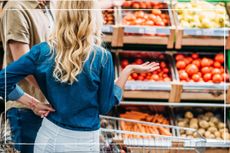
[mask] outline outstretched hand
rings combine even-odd
[[[130,67],[131,67],[133,72],[139,73],[143,73],[152,72],[160,68],[159,65],[159,63],[153,62],[146,62],[140,65],[130,65]]]

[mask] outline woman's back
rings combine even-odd
[[[32,48],[31,53],[35,61],[34,75],[42,91],[52,106],[56,111],[49,114],[48,119],[53,122],[64,128],[75,130],[85,131],[90,131],[98,129],[100,127],[99,122],[99,114],[103,114],[108,112],[120,99],[121,92],[120,88],[114,88],[114,71],[112,59],[111,55],[108,51],[104,51],[98,47],[94,47],[94,51],[91,52],[88,59],[85,62],[81,73],[77,75],[77,80],[72,84],[65,83],[61,83],[53,78],[54,61],[54,57],[52,57],[48,43],[44,42]],[[118,91],[117,98],[114,97],[114,90]]]

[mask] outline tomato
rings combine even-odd
[[[142,9],[146,9],[147,7],[146,3],[144,2],[140,2],[140,8]]]
[[[152,8],[151,3],[152,2],[144,2],[146,3],[146,7],[147,9],[151,9]]]
[[[196,53],[194,53],[190,56],[194,59],[198,59],[199,57],[200,56]]]
[[[157,74],[153,74],[151,78],[151,80],[158,81],[159,81],[160,78],[159,77]]]
[[[162,77],[165,78],[169,77],[167,73],[166,75],[165,72]]]
[[[210,60],[207,58],[203,58],[201,61],[201,66],[203,67],[207,67],[211,65]]]
[[[194,64],[195,64],[199,69],[201,64],[200,60],[197,59],[192,62]]]
[[[168,68],[164,68],[163,71],[164,73],[168,73],[169,71],[169,69]]]
[[[200,72],[196,73],[201,77],[202,77],[202,73]]]
[[[188,64],[192,63],[193,59],[191,57],[187,57],[186,59],[188,62]]]
[[[212,78],[212,80],[214,83],[218,83],[222,82],[222,78],[220,74],[214,74]]]
[[[148,75],[145,73],[141,73],[140,76],[143,76],[144,78]]]
[[[135,9],[139,9],[140,7],[140,6],[139,2],[134,2],[132,5],[133,8]]]
[[[152,12],[152,14],[156,15],[160,15],[161,14],[161,10],[157,9],[153,9]]]
[[[135,63],[139,65],[143,64],[144,63],[143,60],[138,58],[138,59],[135,60]]]
[[[221,68],[221,63],[216,61],[215,61],[213,65],[215,68]]]
[[[212,71],[213,76],[215,74],[221,74],[221,70],[218,68],[214,68]]]
[[[165,23],[162,21],[156,21],[155,24],[157,26],[165,26]]]
[[[136,73],[132,73],[131,75],[134,80],[137,80],[138,76],[138,74]]]
[[[225,82],[229,80],[229,75],[225,73],[222,73],[221,76],[222,76],[222,80],[225,81]]]
[[[188,80],[189,77],[187,73],[188,72],[182,71],[180,73],[179,71],[179,76],[180,80]]]
[[[222,74],[223,73],[225,72],[223,67],[221,66],[220,70]]]
[[[204,74],[212,72],[211,71],[210,67],[203,67],[201,70],[201,72]]]
[[[183,60],[185,58],[184,55],[180,54],[177,54],[176,57],[176,61]]]
[[[129,75],[128,80],[132,80],[134,79],[130,76]]]
[[[163,80],[166,82],[170,82],[172,80],[168,77],[165,77]]]
[[[143,81],[144,79],[144,77],[140,75],[139,77],[138,75],[138,80]]]
[[[137,17],[135,18],[144,18],[145,13],[142,11],[137,11],[133,14]]]
[[[197,74],[193,74],[192,76],[192,80],[195,82],[199,82],[200,80],[200,76]]]
[[[207,82],[211,80],[212,78],[212,74],[210,73],[206,73],[205,75],[204,73],[203,79],[206,83]]]
[[[185,69],[188,74],[188,75],[192,76],[194,74],[198,73],[199,69],[198,68],[195,64],[190,64],[185,68],[187,69]]]
[[[126,1],[121,5],[125,8],[129,8],[131,6],[132,2],[130,1]]]
[[[183,69],[187,66],[186,65],[185,61],[181,60],[176,62],[176,67],[179,69]]]
[[[160,62],[160,67],[162,68],[166,68],[167,66],[165,62]]]
[[[214,63],[215,62],[211,59],[209,59],[210,65],[211,67]]]
[[[214,61],[220,62],[222,65],[224,62],[224,54],[220,53],[216,55],[214,59],[216,60]]]
[[[129,65],[129,64],[128,60],[122,60],[121,63],[121,67],[124,68],[128,65]]]

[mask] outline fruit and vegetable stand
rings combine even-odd
[[[151,73],[142,74],[132,73],[128,79],[123,94],[123,99],[120,105],[109,115],[123,119],[131,119],[139,122],[131,123],[125,123],[118,121],[115,125],[110,123],[110,120],[103,119],[101,124],[103,128],[113,129],[117,129],[130,132],[150,133],[162,135],[171,135],[195,140],[197,136],[195,132],[180,130],[170,130],[147,126],[140,123],[143,122],[196,129],[201,136],[206,139],[205,145],[205,152],[212,153],[229,153],[230,140],[229,129],[229,124],[224,124],[230,119],[224,112],[229,111],[230,105],[230,82],[229,84],[230,52],[226,49],[230,49],[229,24],[228,4],[216,2],[212,3],[201,1],[177,2],[179,1],[140,1],[134,0],[132,1],[125,1],[122,6],[109,9],[104,15],[105,23],[104,30],[104,41],[111,43],[111,51],[114,57],[114,63],[116,76],[129,64],[141,64],[147,61],[155,61],[160,63],[160,69]],[[132,136],[133,133],[126,134],[126,136],[121,140],[113,142],[122,142],[122,144],[116,145],[110,145],[105,149],[110,150],[115,148],[119,150],[118,152],[172,152],[164,150],[157,151],[151,148],[150,142],[145,142],[149,145],[142,145],[142,149],[138,144],[146,137],[136,136]],[[134,142],[133,147],[123,142]],[[164,46],[163,49],[154,49],[155,46]],[[191,49],[184,48],[188,45]],[[200,12],[204,9],[203,13]]]

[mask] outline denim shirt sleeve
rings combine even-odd
[[[24,93],[22,89],[18,86],[17,85],[18,82],[23,79],[27,76],[33,74],[35,70],[36,64],[35,62],[38,55],[37,56],[39,47],[35,46],[26,54],[24,55],[16,61],[7,66],[6,68],[0,71],[0,97],[7,100],[16,100],[20,98]]]
[[[105,114],[109,112],[112,108],[112,107],[120,102],[122,97],[122,89],[116,85],[114,83],[114,67],[112,59],[112,56],[110,52],[106,52],[102,58],[105,60],[102,60],[101,76],[101,80],[99,90],[99,108],[100,114]]]

